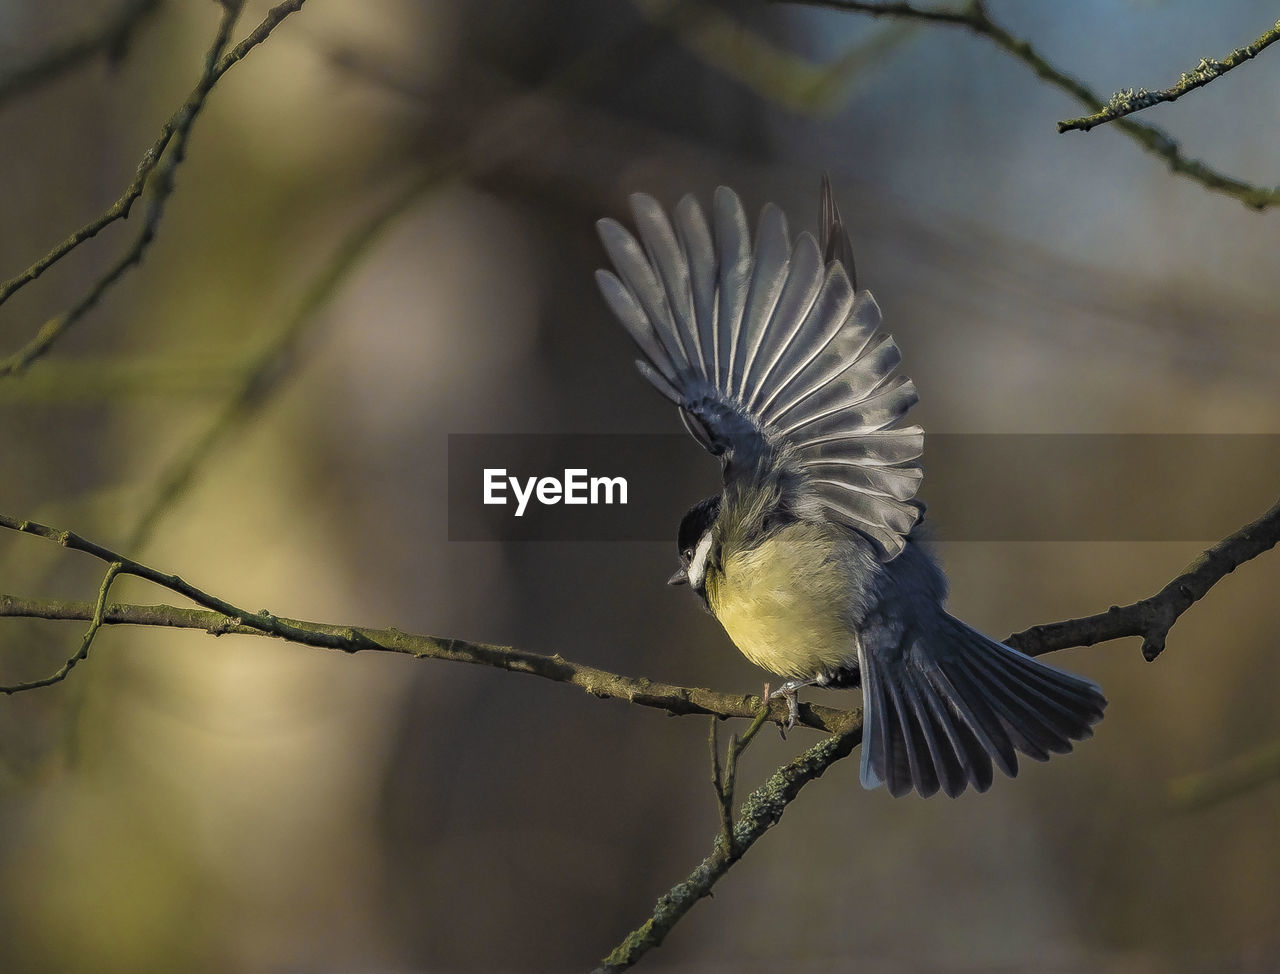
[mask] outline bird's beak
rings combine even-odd
[[[682,566],[667,580],[667,585],[678,585],[687,584],[689,580],[686,567]]]

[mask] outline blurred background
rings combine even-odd
[[[819,174],[829,169],[855,241],[860,283],[874,290],[923,398],[914,417],[933,433],[1280,433],[1276,283],[1280,220],[1179,177],[1112,127],[1058,136],[1054,123],[1082,111],[989,42],[962,31],[768,3],[310,1],[214,88],[149,254],[43,361],[0,383],[0,511],[75,530],[254,610],[508,644],[673,683],[756,693],[763,680],[691,598],[662,584],[675,562],[671,543],[448,543],[445,504],[448,433],[673,432],[675,415],[633,372],[631,347],[594,290],[595,218],[626,215],[626,194],[643,189],[667,203],[731,183],[754,214],[767,199],[783,205],[795,230],[814,226]],[[368,653],[350,657],[259,638],[110,628],[65,684],[0,699],[0,969],[8,971],[582,971],[590,968],[710,851],[717,824],[703,719],[675,718],[499,670]],[[1280,789],[1273,783],[1189,809],[1174,784],[1277,741],[1277,556],[1272,552],[1227,578],[1178,623],[1159,662],[1144,664],[1135,639],[1057,654],[1052,661],[1100,681],[1111,700],[1107,718],[1077,752],[955,801],[862,792],[854,758],[818,781],[642,965],[666,972],[1273,970],[1280,966]],[[167,0],[140,22],[127,47],[0,104],[0,277],[15,274],[117,198],[164,121],[191,91],[219,17],[216,3]],[[991,15],[1098,91],[1171,85],[1180,73],[1256,38],[1276,17],[1270,3],[1148,0],[1018,4],[992,0]],[[1163,542],[942,543],[955,613],[996,636],[1150,595],[1215,538]],[[1143,115],[1218,169],[1272,186],[1280,153],[1280,51],[1268,52],[1213,85]],[[131,242],[138,220],[113,225],[0,308],[0,353],[7,355],[74,302]],[[118,2],[0,3],[0,77],[113,16]],[[104,566],[44,541],[0,535],[0,593],[92,600]],[[0,619],[0,683],[46,676],[78,647],[84,624]],[[1155,489],[1243,525],[1276,484],[1191,464]],[[786,743],[764,733],[738,773],[742,794],[816,738],[799,730]],[[691,450],[672,461],[691,501],[715,489],[716,467]],[[172,594],[125,579],[112,600],[173,603]],[[1096,506],[1138,489],[1098,470]],[[251,2],[238,30],[244,34],[268,8]],[[947,485],[925,482],[941,511]]]

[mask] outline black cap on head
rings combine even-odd
[[[715,520],[720,509],[721,497],[717,494],[699,502],[689,509],[683,517],[678,530],[677,541],[678,551],[682,553],[695,547],[706,530]]]

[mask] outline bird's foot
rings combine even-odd
[[[797,722],[799,717],[798,690],[804,687],[812,685],[818,681],[812,680],[789,680],[770,693],[766,684],[766,692],[769,700],[781,698],[785,699],[788,709],[788,718],[785,724],[779,727],[782,738],[786,740],[786,732],[791,730]]]

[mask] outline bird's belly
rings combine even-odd
[[[801,557],[787,558],[786,546],[766,546],[728,558],[721,574],[707,582],[708,604],[739,650],[753,663],[773,673],[798,680],[832,674],[856,657],[856,638],[843,621],[848,598],[844,577],[821,552],[815,559],[813,549],[798,552]]]

